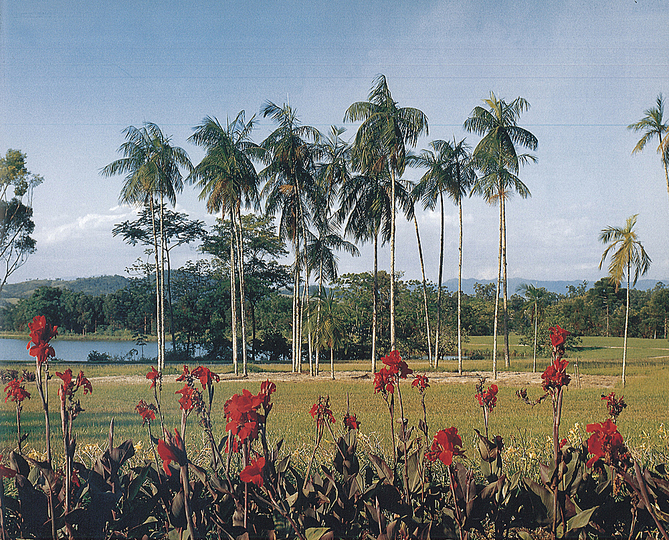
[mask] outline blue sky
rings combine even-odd
[[[507,207],[509,276],[540,280],[597,280],[607,272],[597,270],[603,249],[597,235],[606,225],[622,226],[629,215],[639,213],[637,232],[653,261],[648,277],[669,280],[669,198],[660,161],[653,145],[637,156],[630,153],[639,137],[625,128],[639,119],[661,91],[669,95],[669,7],[666,0],[431,2],[332,1],[214,2],[50,0],[0,0],[0,153],[14,147],[27,153],[29,170],[46,178],[34,195],[37,251],[10,281],[38,278],[66,278],[119,273],[144,253],[111,236],[112,225],[133,217],[133,209],[117,205],[122,178],[101,178],[99,170],[117,157],[124,127],[154,121],[198,162],[203,153],[186,141],[193,128],[207,115],[225,119],[244,109],[250,118],[267,101],[292,104],[303,122],[327,132],[330,125],[343,125],[351,139],[357,126],[341,122],[348,105],[366,98],[375,75],[385,74],[398,105],[418,107],[428,115],[430,133],[417,147],[418,151],[434,139],[466,138],[474,147],[479,137],[463,132],[462,123],[491,91],[509,101],[521,95],[532,105],[519,122],[538,137],[537,163],[525,166],[519,175],[533,194],[529,199],[512,198]],[[473,197],[464,202],[464,277],[487,279],[497,276],[498,210]],[[397,267],[408,278],[420,278],[413,224],[399,222]],[[439,214],[420,212],[419,219],[429,279],[437,280]],[[447,209],[445,279],[457,275],[457,210],[450,202]],[[193,188],[186,186],[176,209],[213,224]],[[364,247],[360,258],[340,257],[340,272],[371,270],[371,249]],[[261,117],[254,137],[258,142],[272,130],[272,122]],[[193,247],[175,254],[176,265],[201,256]],[[417,180],[421,171],[409,170],[405,176]],[[380,261],[388,266],[387,248]]]

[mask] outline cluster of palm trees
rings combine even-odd
[[[183,149],[174,146],[154,123],[125,129],[126,142],[119,149],[123,157],[102,168],[102,175],[126,174],[120,201],[152,208],[166,200],[173,204],[185,181],[197,185],[209,211],[231,219],[230,268],[233,365],[238,373],[238,342],[241,338],[242,373],[247,371],[244,261],[241,210],[262,211],[277,218],[279,236],[291,245],[293,254],[292,370],[301,371],[303,338],[306,334],[310,373],[318,374],[320,349],[332,349],[345,337],[337,334],[335,300],[324,285],[337,277],[337,250],[358,254],[354,241],[374,243],[374,289],[373,300],[371,370],[376,371],[377,310],[379,306],[377,277],[379,244],[390,243],[390,348],[395,349],[395,294],[396,222],[398,209],[415,225],[421,263],[430,364],[437,366],[441,354],[442,308],[441,303],[444,251],[444,197],[450,197],[460,210],[459,279],[461,280],[462,256],[462,200],[473,193],[500,207],[498,299],[503,289],[505,360],[509,364],[506,271],[506,200],[514,191],[526,198],[531,193],[518,177],[520,166],[536,158],[518,149],[536,150],[537,138],[516,123],[529,104],[520,97],[509,103],[491,93],[463,124],[465,129],[482,137],[473,152],[464,140],[436,140],[417,155],[410,151],[428,131],[428,119],[420,109],[397,106],[384,75],[375,78],[367,100],[354,103],[345,111],[344,121],[360,123],[352,145],[343,139],[344,129],[333,126],[327,137],[314,128],[301,123],[293,107],[266,102],[260,113],[274,122],[276,127],[259,145],[250,140],[256,117],[246,120],[243,111],[225,125],[207,116],[188,140],[206,150],[201,163],[192,165]],[[417,220],[414,209],[417,203],[433,210],[439,202],[441,223],[437,320],[432,344],[424,267]],[[155,259],[159,345],[159,370],[164,366],[163,254],[165,241],[160,213],[158,223],[152,223]],[[416,184],[402,178],[408,165],[426,170]],[[309,283],[313,278],[319,283],[316,303],[309,300]],[[462,371],[460,305],[458,299],[458,335],[459,367]],[[495,311],[495,343],[497,338],[497,303]],[[492,366],[496,378],[496,359]]]

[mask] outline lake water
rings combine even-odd
[[[133,349],[137,352],[132,354],[132,359],[139,359],[143,349],[136,345],[134,341],[73,341],[55,338],[51,342],[58,360],[74,362],[86,362],[90,351],[95,351],[102,353],[106,353],[112,356],[126,357]],[[0,362],[21,360],[34,360],[29,356],[26,346],[30,338],[16,339],[0,338]],[[157,357],[157,342],[151,342],[144,346],[144,357]]]

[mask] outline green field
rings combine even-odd
[[[332,382],[326,371],[317,380],[278,382],[268,426],[271,440],[285,439],[285,452],[290,452],[299,463],[307,460],[313,444],[314,423],[308,411],[319,395],[329,395],[337,421],[335,432],[342,430],[341,422],[347,402],[360,421],[363,446],[373,451],[390,453],[388,415],[384,400],[373,392],[372,378]],[[628,382],[624,392],[618,381],[614,389],[617,395],[623,394],[628,405],[617,423],[628,445],[644,462],[669,462],[669,440],[665,428],[669,411],[666,387],[669,382],[669,342],[662,340],[630,339],[628,355]],[[79,458],[87,464],[105,449],[110,418],[115,418],[116,443],[130,437],[136,443],[139,457],[149,458],[147,433],[134,409],[139,399],[151,400],[153,396],[148,383],[130,384],[113,379],[97,379],[104,376],[145,376],[148,365],[86,365],[82,367],[93,384],[95,393],[80,397],[84,411],[75,421]],[[539,459],[546,460],[550,454],[551,408],[549,401],[530,408],[515,397],[518,387],[500,383],[498,406],[490,415],[491,434],[501,434],[505,440],[507,461],[512,469],[536,470]],[[474,384],[433,383],[426,396],[430,434],[444,427],[457,426],[469,456],[474,457],[474,428],[483,429],[481,411],[474,397]],[[566,393],[561,432],[573,444],[586,439],[585,424],[606,420],[606,410],[601,400],[602,388],[577,388],[572,384]],[[578,360],[581,374],[620,376],[623,341],[619,338],[584,338],[581,349],[569,353],[570,361]],[[38,456],[44,451],[43,416],[34,384],[27,384],[33,398],[26,401],[22,415],[24,431],[31,432],[24,447]],[[225,426],[222,410],[226,399],[245,388],[257,393],[260,381],[236,380],[217,383],[213,417],[215,434],[220,438]],[[167,382],[163,389],[163,405],[168,429],[178,427],[181,418],[175,393],[183,383]],[[7,455],[15,440],[15,411],[13,403],[3,405],[2,423],[0,429],[0,454]],[[49,384],[52,428],[52,446],[57,457],[61,452],[57,388],[59,379],[55,378]],[[187,441],[191,457],[204,462],[204,440],[194,414],[188,421]],[[410,425],[416,426],[422,415],[418,393],[405,380],[401,388]],[[529,371],[532,365],[531,348],[519,346],[513,338],[511,371]],[[465,371],[490,371],[490,360],[465,360]],[[266,371],[270,381],[288,368],[284,365],[263,365],[252,369]],[[470,350],[491,348],[492,338],[472,338],[466,347]],[[367,370],[368,363],[337,363],[336,370]],[[76,372],[82,365],[53,364],[49,370],[52,374],[70,367]],[[409,360],[410,367],[419,372],[427,370],[426,361]],[[456,361],[446,361],[439,370],[456,371]],[[210,368],[220,373],[232,371],[230,366],[215,365]],[[533,398],[541,394],[541,386],[537,385],[527,390]],[[542,371],[549,360],[538,359],[538,371]],[[167,373],[180,373],[180,366],[168,366]],[[331,452],[332,445],[328,442],[322,451]],[[497,361],[503,372],[503,358]]]

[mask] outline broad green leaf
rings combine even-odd
[[[579,529],[586,527],[590,521],[591,517],[594,512],[600,506],[595,506],[576,515],[567,521],[567,531]]]
[[[330,529],[326,527],[314,527],[306,529],[305,534],[307,540],[320,540],[326,533],[330,532]]]

